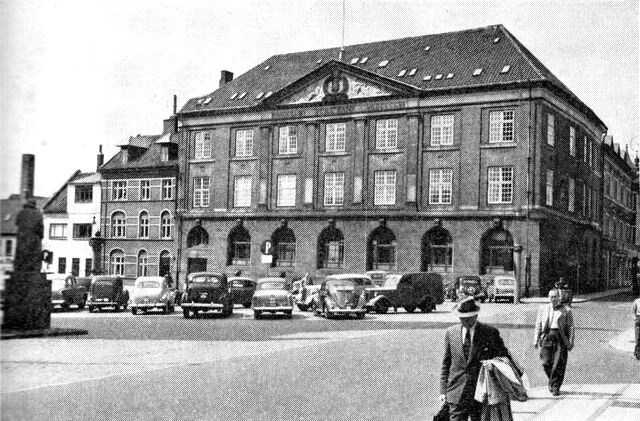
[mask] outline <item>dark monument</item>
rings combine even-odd
[[[97,231],[93,237],[89,241],[89,245],[92,249],[93,255],[93,263],[92,274],[96,275],[104,273],[102,261],[102,251],[105,241],[105,240],[101,235],[100,231]]]

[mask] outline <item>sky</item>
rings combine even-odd
[[[59,189],[75,170],[95,171],[98,145],[102,145],[107,161],[132,134],[160,134],[163,120],[172,114],[173,94],[177,95],[179,109],[189,98],[204,95],[217,89],[221,70],[231,70],[236,77],[275,54],[341,46],[342,33],[342,1],[318,0],[314,1],[240,0],[220,2],[209,0],[172,1],[160,0],[12,0],[0,1],[0,198],[19,191],[21,154],[36,154],[35,195],[49,196]],[[575,1],[345,0],[345,45],[362,43],[502,24],[604,121],[615,141],[640,153],[639,125],[638,0],[616,1]]]

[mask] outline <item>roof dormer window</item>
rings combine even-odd
[[[356,64],[358,63],[359,59],[359,57],[354,57],[350,62],[351,65]]]
[[[316,64],[320,64],[322,61],[322,59],[318,59],[316,63]]]
[[[443,75],[441,74],[439,74],[435,76],[435,79],[438,80],[442,79]]]
[[[429,81],[433,78],[432,77],[431,75],[427,75],[423,77],[423,80],[425,81]]]
[[[234,94],[233,93],[229,99],[231,100],[234,100],[237,96],[239,94],[235,93]]]
[[[478,76],[482,73],[483,69],[481,68],[476,68],[473,73],[473,76]]]
[[[495,44],[499,42],[500,42],[500,37],[496,37],[495,39],[494,37],[493,43]]]
[[[264,67],[264,70],[269,70],[270,69],[270,65],[268,65]]]
[[[447,74],[446,78],[448,79],[452,79],[454,77],[454,73],[450,73],[448,74]]]
[[[510,71],[510,65],[505,65],[500,72],[502,74],[504,74]]]
[[[261,99],[263,97],[264,93],[265,92],[259,92],[256,96],[255,98],[257,99]]]
[[[402,77],[405,76],[405,75],[407,71],[406,69],[402,69],[398,74],[398,77]]]
[[[267,98],[272,95],[272,91],[267,92],[264,96],[264,98]]]
[[[212,99],[212,97],[208,97],[204,100],[203,104],[206,105],[210,103]]]
[[[239,100],[243,99],[246,96],[247,92],[244,92],[240,94],[237,98]]]
[[[408,76],[414,76],[416,73],[417,72],[417,68],[413,68],[413,70],[412,68],[408,74]]]
[[[360,64],[364,64],[368,61],[369,57],[364,57],[360,60]]]
[[[384,60],[380,62],[379,61],[378,67],[385,67],[389,64],[389,60]]]
[[[424,51],[429,51],[431,47],[432,46],[425,46],[424,49]]]

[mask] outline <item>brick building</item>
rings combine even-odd
[[[181,189],[178,206],[183,222],[181,273],[204,269],[246,273],[256,276],[275,273],[324,275],[330,273],[382,269],[396,272],[422,270],[440,271],[448,278],[460,274],[518,273],[530,294],[545,293],[552,283],[582,262],[578,283],[598,284],[603,274],[600,262],[602,161],[600,145],[606,128],[601,120],[501,25],[470,30],[273,56],[236,79],[224,70],[217,91],[189,100],[177,115],[180,126]],[[272,263],[264,263],[259,247],[265,240],[274,245]]]

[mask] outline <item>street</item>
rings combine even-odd
[[[89,331],[87,336],[2,341],[2,419],[145,419],[332,420],[429,420],[438,410],[438,384],[445,328],[457,321],[449,311],[453,304],[446,302],[432,314],[413,313],[368,314],[364,320],[328,320],[295,310],[292,320],[276,316],[254,321],[251,310],[237,306],[230,318],[183,319],[181,312],[168,315],[77,311],[52,314],[52,326],[83,328]],[[611,347],[609,343],[632,326],[629,295],[604,300],[574,304],[577,328],[575,349],[571,352],[564,386],[565,398],[581,396],[606,402],[599,406],[576,406],[571,413],[561,413],[546,390],[546,380],[531,340],[537,304],[481,304],[480,320],[498,327],[513,356],[525,367],[534,392],[529,402],[513,404],[515,419],[532,419],[542,411],[567,419],[610,419],[613,413],[620,420],[640,417],[640,368],[632,354]],[[617,402],[612,396],[628,397]]]

